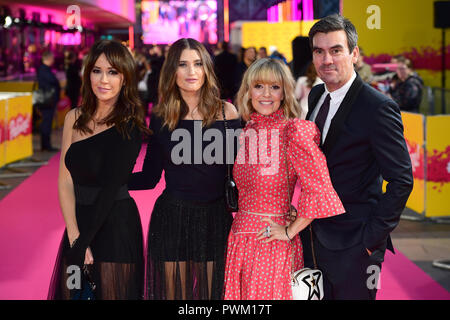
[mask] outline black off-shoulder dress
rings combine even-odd
[[[86,247],[91,247],[94,261],[91,271],[93,279],[97,286],[95,299],[142,299],[144,283],[144,264],[142,227],[138,210],[134,201],[129,195],[127,185],[141,147],[142,140],[139,130],[135,127],[130,130],[130,139],[122,136],[114,126],[84,140],[72,143],[67,152],[64,160],[73,180],[76,202],[76,217],[80,235],[74,247],[70,249],[66,230],[64,233],[58,254],[48,295],[48,299],[70,299],[70,291],[67,284],[67,278],[73,274],[67,269],[71,265],[83,265]]]

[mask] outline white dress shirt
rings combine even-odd
[[[356,77],[356,72],[353,73],[349,81],[340,88],[332,92],[329,92],[325,84],[325,90],[323,94],[319,100],[318,103],[309,120],[315,121],[317,115],[321,106],[325,100],[326,96],[330,93],[330,106],[329,110],[324,126],[322,134],[322,143],[324,143],[332,120],[338,110],[340,105],[351,86]]]

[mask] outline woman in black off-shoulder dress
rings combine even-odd
[[[74,297],[73,266],[78,266],[80,270],[87,266],[92,279],[96,286],[94,299],[143,299],[144,271],[143,241],[141,220],[135,203],[128,193],[127,184],[141,147],[142,133],[150,133],[144,124],[142,110],[137,92],[134,61],[127,48],[117,42],[104,40],[96,43],[92,48],[86,60],[83,82],[83,98],[81,107],[72,110],[66,115],[63,136],[58,187],[60,204],[66,227],[58,254],[48,295],[48,299],[69,299]]]

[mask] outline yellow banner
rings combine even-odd
[[[22,96],[11,98],[7,100],[6,129],[6,155],[5,159],[6,163],[13,162],[31,156],[33,152],[32,147],[32,95],[25,95],[27,96]]]
[[[0,100],[0,168],[6,164],[5,158],[6,156],[6,100]]]
[[[28,82],[22,81],[4,81],[0,82],[0,92],[31,92],[33,87],[33,82],[31,81],[26,81]],[[37,88],[38,87],[34,88],[37,89]]]
[[[427,216],[433,217],[440,216],[450,216],[450,137],[448,133],[450,126],[450,115],[439,115],[437,116],[427,116],[427,130],[426,134],[427,146],[427,186],[426,190]]]
[[[421,214],[425,212],[425,186],[424,179],[425,175],[424,156],[424,115],[406,112],[402,112],[402,119],[404,127],[404,134],[409,153],[411,158],[414,181],[414,186],[407,203],[407,207]]]
[[[358,33],[358,46],[363,48],[368,60],[377,57],[377,61],[389,61],[391,56],[401,54],[412,60],[415,69],[422,77],[426,85],[441,87],[441,54],[442,32],[441,28],[434,28],[434,12],[433,3],[437,0],[343,0],[343,15],[354,24]],[[446,44],[450,43],[450,32],[446,32]],[[450,81],[446,81],[446,87],[450,89]],[[448,79],[450,73],[447,68],[446,74]]]

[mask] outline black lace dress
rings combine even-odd
[[[144,270],[143,242],[142,227],[138,210],[134,201],[128,193],[127,183],[131,174],[141,147],[141,135],[136,127],[130,130],[130,139],[124,138],[114,126],[102,132],[83,140],[72,143],[67,152],[64,160],[73,180],[76,202],[76,218],[80,235],[74,247],[70,249],[66,230],[64,233],[55,266],[48,296],[49,299],[70,299],[70,291],[67,284],[67,279],[72,275],[69,271],[68,266],[75,265],[81,266],[84,262],[85,253],[87,246],[91,248],[94,260],[91,270],[92,277],[97,286],[95,299],[139,299],[143,298]]]

